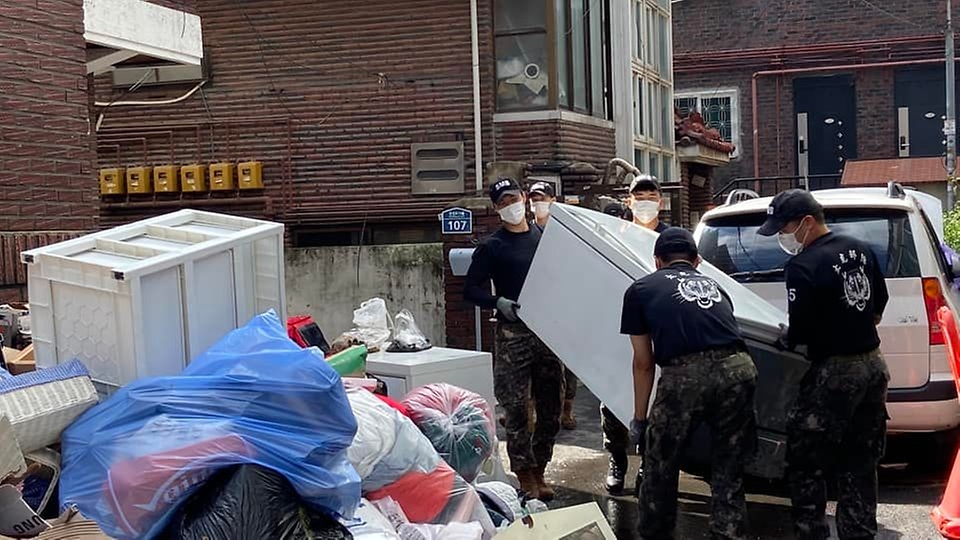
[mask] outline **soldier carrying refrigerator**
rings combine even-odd
[[[497,323],[495,337],[494,387],[496,398],[504,411],[507,448],[511,468],[520,481],[522,490],[532,497],[548,501],[554,497],[553,490],[545,483],[544,472],[552,457],[555,440],[559,430],[562,401],[563,367],[559,359],[520,319],[518,299],[541,237],[541,229],[526,220],[526,196],[517,182],[510,178],[500,178],[490,187],[489,194],[502,222],[501,227],[481,242],[475,251],[466,278],[464,299],[484,309],[497,309]],[[528,425],[528,396],[532,394],[536,407],[536,423],[532,434]],[[495,286],[496,296],[491,294],[490,281]]]
[[[799,394],[788,419],[787,478],[791,493],[795,531],[800,539],[826,539],[830,535],[825,515],[827,497],[826,476],[834,470],[839,480],[836,520],[840,539],[873,538],[877,535],[877,467],[884,450],[887,416],[886,401],[889,372],[879,349],[880,341],[877,329],[889,297],[884,274],[870,245],[856,238],[831,232],[826,225],[822,206],[805,190],[793,189],[778,194],[768,207],[766,220],[757,233],[766,236],[778,235],[779,246],[792,257],[785,265],[789,326],[781,342],[787,349],[803,344],[812,366],[801,381]]]
[[[695,242],[688,230],[670,228],[661,233],[655,244],[654,253],[657,271],[636,281],[624,294],[620,333],[630,336],[633,349],[634,415],[630,428],[631,441],[644,447],[644,474],[640,489],[639,539],[672,538],[676,522],[679,469],[689,438],[698,425],[705,424],[710,430],[712,460],[710,529],[712,538],[737,539],[746,538],[746,516],[743,469],[756,447],[756,423],[754,404],[757,371],[746,347],[733,312],[732,302],[716,281],[696,271],[701,260]],[[654,383],[655,366],[660,366],[661,373],[652,410],[647,410]]]
[[[529,188],[529,198],[536,223],[541,230],[545,229],[550,216],[550,206],[556,202],[555,188],[548,182],[538,181]],[[571,370],[564,368],[565,379],[564,388],[564,398],[561,419],[561,428],[569,430],[576,429],[577,425],[573,409],[579,380]]]
[[[601,424],[604,447],[609,454],[609,465],[605,488],[612,494],[619,494],[623,490],[628,466],[629,430],[605,405],[601,404]],[[648,175],[639,175],[630,183],[628,207],[621,217],[658,233],[668,229],[667,225],[659,220],[662,194],[660,185],[655,177]],[[636,489],[638,494],[642,476],[642,467],[636,477]],[[644,450],[640,448],[640,455]]]

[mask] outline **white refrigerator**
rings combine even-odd
[[[653,248],[658,234],[610,215],[579,207],[555,204],[519,299],[521,318],[621,421],[628,424],[633,415],[632,351],[628,337],[619,333],[622,302],[625,291],[634,281],[654,271]],[[735,314],[759,372],[756,405],[760,438],[757,459],[747,470],[754,475],[771,478],[782,477],[785,452],[785,419],[808,364],[800,355],[779,351],[773,346],[779,335],[781,324],[786,324],[786,315],[705,261],[699,270],[718,281],[732,299]],[[691,472],[705,472],[710,457],[709,440],[702,428],[691,437],[691,447],[685,469]]]

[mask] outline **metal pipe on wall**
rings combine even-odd
[[[478,196],[482,194],[483,188],[482,132],[480,70],[478,5],[477,0],[470,0],[471,16],[472,67],[473,87],[473,97],[475,152],[475,171],[476,175],[475,186]]]
[[[759,147],[758,94],[758,78],[765,76],[780,75],[788,75],[802,73],[831,72],[842,71],[856,71],[865,69],[897,67],[929,64],[942,63],[946,61],[942,58],[933,59],[867,63],[817,67],[793,68],[774,70],[761,70],[753,73],[751,83],[751,92],[753,147],[754,177],[759,177]]]

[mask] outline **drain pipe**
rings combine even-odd
[[[475,187],[478,196],[482,195],[483,187],[482,133],[481,116],[481,95],[480,78],[478,5],[477,0],[471,0],[470,4],[471,12],[472,65],[473,79],[474,123],[475,153],[475,168],[476,172]]]
[[[822,72],[851,71],[873,68],[882,68],[942,63],[946,62],[943,57],[935,59],[867,63],[817,67],[793,68],[784,69],[757,71],[752,75],[752,96],[751,94],[754,174],[755,179],[760,177],[759,167],[760,162],[758,149],[759,145],[758,92],[758,78],[764,76]]]

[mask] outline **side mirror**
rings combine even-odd
[[[957,278],[955,277],[960,277],[960,257],[951,258],[951,269],[952,277]]]

